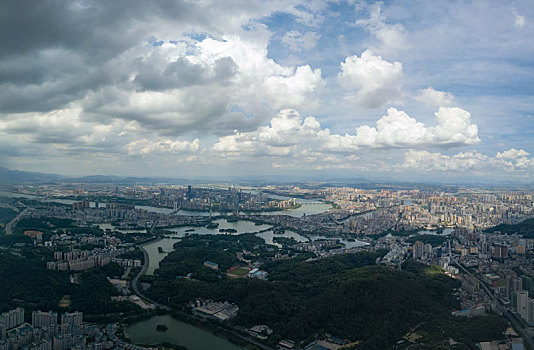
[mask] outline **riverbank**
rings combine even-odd
[[[144,255],[144,264],[140,271],[133,280],[131,285],[134,292],[137,296],[159,308],[154,311],[145,313],[136,317],[130,318],[123,321],[128,326],[153,318],[156,314],[162,316],[162,312],[169,315],[173,318],[184,322],[190,326],[200,328],[216,337],[222,338],[240,346],[245,346],[240,349],[227,349],[230,350],[240,350],[245,349],[256,350],[260,349],[267,350],[274,350],[259,343],[253,347],[247,346],[258,342],[253,339],[236,333],[229,326],[222,324],[216,324],[205,319],[176,310],[152,300],[139,290],[139,278],[148,271],[149,259],[147,251],[141,246],[139,246]],[[127,327],[123,327],[123,336],[131,342],[131,338],[125,332]],[[146,344],[142,342],[133,342],[139,345],[155,345],[153,344]],[[161,241],[161,238],[156,238],[155,242]],[[186,347],[190,350],[195,350],[193,348]]]
[[[275,350],[252,339],[246,339],[246,336],[238,334],[227,325],[209,321],[179,312],[174,311],[164,315],[154,316],[127,326],[123,330],[124,337],[134,344],[146,346],[154,346],[163,343],[169,343],[178,346],[182,346],[190,350],[216,349],[221,350]],[[166,332],[157,332],[157,325],[162,325],[168,328]]]

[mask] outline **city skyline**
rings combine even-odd
[[[533,10],[528,1],[425,2],[287,1],[176,2],[162,4],[79,1],[73,2],[6,3],[1,17],[0,84],[0,166],[13,169],[78,176],[89,174],[183,178],[217,176],[284,176],[314,178],[387,178],[402,181],[470,182],[474,180],[530,182],[534,171],[534,126]]]

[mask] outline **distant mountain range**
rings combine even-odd
[[[39,183],[54,182],[62,179],[63,177],[57,174],[48,174],[36,172],[31,172],[15,170],[11,170],[1,167],[0,168],[0,183],[8,183],[12,184],[23,183]]]
[[[291,176],[282,175],[266,176],[227,176],[223,177],[207,176],[195,178],[143,177],[104,175],[93,175],[78,177],[71,177],[62,175],[12,170],[0,167],[0,184],[6,184],[55,183],[91,183],[95,184],[100,183],[129,185],[140,184],[152,185],[157,184],[188,184],[227,183],[245,185],[259,186],[271,184],[290,184],[300,186],[312,184],[319,187],[328,187],[342,184],[353,185],[357,184],[363,188],[374,187],[378,183],[387,183],[387,180],[378,180],[372,181],[368,179],[360,178],[342,178],[338,179],[332,178],[319,179],[315,177]]]
[[[316,178],[310,177],[300,177],[279,175],[275,176],[237,176],[215,177],[199,177],[194,179],[188,178],[150,177],[117,176],[111,175],[93,175],[78,177],[72,177],[56,174],[52,174],[14,170],[10,170],[6,168],[0,167],[0,183],[9,184],[38,183],[55,183],[59,182],[70,183],[105,183],[128,184],[187,184],[210,183],[236,183],[248,185],[261,185],[277,183],[284,184],[301,184],[317,182],[319,181],[321,185],[337,183],[354,183],[369,184],[374,183],[367,179],[327,179],[320,181]]]
[[[79,177],[70,177],[56,174],[52,174],[14,170],[10,170],[5,168],[0,167],[0,183],[9,184],[38,183],[55,183],[59,182],[74,183],[100,183],[135,184],[148,184],[169,183],[173,184],[188,183],[192,181],[187,179],[165,178],[137,177],[128,177],[101,175],[94,175]]]
[[[359,177],[327,177],[321,178],[317,176],[273,175],[247,176],[206,176],[191,178],[145,177],[102,175],[92,175],[79,177],[15,170],[0,167],[0,184],[9,185],[39,183],[91,183],[131,185],[137,184],[142,185],[171,184],[180,185],[217,183],[222,184],[233,184],[259,186],[274,184],[288,184],[305,187],[311,185],[315,187],[355,186],[365,189],[387,188],[391,186],[395,188],[412,188],[416,187],[439,188],[447,190],[448,186],[455,188],[459,186],[486,186],[504,188],[512,188],[516,187],[527,188],[533,188],[533,183],[523,183],[486,180],[482,182],[475,182],[471,181],[451,183],[436,181],[397,181],[385,178],[376,178],[372,180]]]

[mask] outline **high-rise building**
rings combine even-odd
[[[528,307],[528,291],[527,291],[522,290],[517,292],[517,311],[521,316],[522,318],[526,320],[527,319]]]
[[[71,334],[76,334],[80,332],[83,319],[83,312],[73,312],[71,313],[64,313],[61,317],[61,330],[62,334],[73,333]]]
[[[424,243],[420,241],[416,241],[413,246],[413,257],[414,259],[418,259],[422,257],[424,252]]]
[[[18,326],[24,323],[24,308],[17,307],[16,309],[5,312],[0,315],[0,327],[2,327],[6,329],[7,330]]]
[[[50,325],[57,325],[58,315],[57,313],[53,313],[52,311],[44,312],[40,311],[34,311],[32,314],[32,326],[40,328],[52,326]]]
[[[528,291],[531,293],[532,293],[534,285],[533,280],[533,278],[529,276],[523,276],[521,277],[522,281],[522,287],[521,289]]]
[[[534,299],[529,299],[527,303],[527,316],[525,319],[526,323],[531,326],[534,325]]]
[[[496,244],[494,247],[494,252],[493,256],[496,258],[508,258],[508,246],[499,244]]]

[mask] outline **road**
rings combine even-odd
[[[495,296],[491,290],[475,275],[466,269],[457,260],[453,260],[456,265],[463,271],[469,275],[477,279],[477,280],[489,297],[496,302],[501,311],[509,320],[514,327],[519,333],[527,345],[529,349],[534,350],[534,342],[532,338],[525,329],[521,321],[518,317],[502,305],[501,301],[497,298]]]
[[[19,220],[21,216],[25,214],[28,210],[29,209],[25,209],[25,210],[21,212],[13,219],[6,225],[5,230],[6,235],[11,235],[12,233],[12,228]]]
[[[157,307],[165,310],[170,311],[171,309],[167,306],[158,303],[145,296],[139,289],[138,287],[138,283],[139,279],[146,271],[148,269],[149,259],[148,255],[146,251],[143,247],[139,247],[143,253],[144,257],[144,263],[140,271],[135,277],[132,281],[131,285],[133,290],[136,295],[145,300],[151,303]]]

